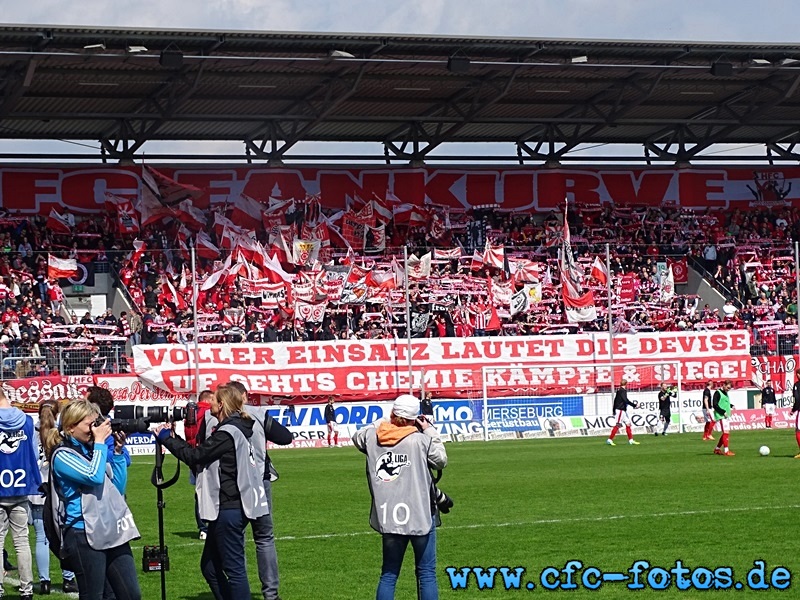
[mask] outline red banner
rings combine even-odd
[[[87,388],[94,385],[109,389],[116,403],[145,403],[149,402],[172,403],[177,399],[174,394],[148,385],[135,375],[119,375],[79,376],[53,376],[8,380],[2,382],[3,391],[12,402],[31,407],[31,412],[36,412],[39,401],[71,399],[82,397]]]
[[[491,373],[490,384],[496,392],[585,393],[610,386],[611,368],[596,365],[609,362],[608,336],[604,333],[562,336],[531,336],[488,338],[436,338],[412,341],[410,348],[406,341],[376,340],[302,343],[242,344],[202,344],[198,350],[200,389],[211,388],[230,379],[242,381],[251,392],[281,396],[315,396],[333,394],[349,399],[386,399],[414,386],[444,395],[471,396],[483,394],[483,366],[508,367]],[[736,384],[749,385],[750,375],[749,336],[745,331],[646,333],[614,336],[615,379],[625,376],[631,388],[657,385],[661,380],[678,381],[668,361],[680,361],[683,385],[710,380],[732,379]],[[194,389],[195,357],[193,346],[163,345],[138,345],[134,349],[135,372],[149,385],[182,394]],[[624,369],[631,363],[660,363],[650,370]],[[413,382],[409,380],[409,349],[413,368]]]
[[[395,197],[401,202],[423,207],[428,202],[445,207],[464,208],[492,204],[503,210],[553,210],[561,207],[565,198],[587,207],[606,203],[618,206],[642,205],[696,208],[746,208],[750,206],[800,206],[800,167],[703,168],[615,167],[546,169],[533,167],[481,168],[331,167],[289,168],[249,167],[224,167],[206,165],[181,168],[159,168],[162,173],[183,185],[192,185],[204,191],[193,203],[200,208],[234,203],[242,193],[260,202],[268,202],[272,190],[280,189],[282,199],[301,199],[318,194],[325,206],[343,208],[347,198]],[[8,166],[0,169],[0,204],[12,213],[48,214],[51,207],[59,206],[78,213],[102,211],[106,192],[132,200],[138,198],[141,184],[141,167],[103,166]]]

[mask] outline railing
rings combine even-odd
[[[20,355],[16,349],[0,350],[0,380],[20,379],[32,377],[46,376],[58,373],[66,376],[126,373],[130,371],[128,358],[123,347],[119,345],[103,345],[94,350],[82,347],[43,347],[41,355],[29,354]]]

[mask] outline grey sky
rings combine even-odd
[[[796,43],[800,27],[800,9],[796,0],[672,0],[668,2],[644,0],[409,0],[400,1],[264,0],[138,0],[133,3],[110,0],[35,0],[31,2],[0,0],[0,14],[5,24],[37,24],[163,28],[170,29],[236,30],[433,34],[518,37],[773,42]],[[241,152],[239,146],[226,146],[221,152]],[[59,151],[77,152],[80,148],[72,146]],[[7,143],[0,143],[0,152],[7,148]],[[41,148],[41,143],[23,146]]]
[[[644,0],[405,0],[401,2],[379,1],[281,0],[138,0],[134,3],[106,0],[36,0],[32,2],[0,0],[0,13],[5,23],[216,29],[439,34],[482,36],[595,38],[775,42],[796,42],[800,16],[797,3],[791,0],[673,0],[669,2]]]

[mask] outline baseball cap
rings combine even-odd
[[[392,413],[398,417],[413,420],[419,415],[420,409],[420,404],[419,399],[412,395],[408,394],[404,394],[397,397],[393,404]]]

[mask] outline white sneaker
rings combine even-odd
[[[207,537],[207,532],[203,531],[201,531],[199,535],[199,539],[201,540],[205,540]]]

